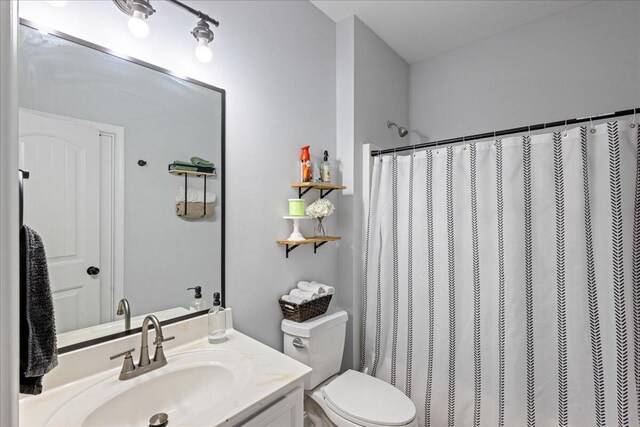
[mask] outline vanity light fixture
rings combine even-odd
[[[133,35],[139,38],[146,38],[149,33],[149,27],[146,19],[156,11],[153,8],[147,0],[132,0],[131,3],[132,15],[128,22],[128,28]]]
[[[198,45],[195,50],[195,54],[198,60],[204,63],[209,63],[212,58],[212,52],[208,44],[214,39],[214,35],[206,21],[204,19],[200,19],[195,27],[191,33],[198,42]]]
[[[50,0],[46,2],[52,6],[60,8],[65,6],[67,3],[67,1],[65,0]]]
[[[208,25],[211,24],[218,28],[220,22],[178,0],[166,0],[167,2],[185,10],[198,18],[197,26],[190,32],[197,41],[198,45],[195,50],[195,54],[198,60],[204,63],[211,62],[213,54],[208,44],[214,40],[214,34]],[[147,36],[149,32],[149,28],[146,19],[151,15],[156,12],[151,5],[149,0],[112,0],[121,11],[130,17],[128,25],[130,31],[135,37],[143,38]],[[60,1],[56,2],[52,1],[49,3],[67,3]]]
[[[130,16],[128,23],[129,30],[135,37],[142,38],[146,38],[149,33],[149,26],[146,21],[150,15],[152,15],[155,11],[151,5],[149,0],[113,0],[114,2],[122,12]]]

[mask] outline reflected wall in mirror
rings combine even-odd
[[[177,78],[166,71],[140,62],[117,57],[100,48],[61,34],[45,34],[22,23],[18,55],[20,120],[19,125],[20,168],[30,171],[29,179],[24,182],[24,223],[41,235],[45,247],[53,298],[59,350],[70,349],[123,333],[129,314],[132,328],[139,328],[145,315],[153,312],[162,321],[190,314],[195,292],[186,288],[201,286],[206,310],[211,306],[212,293],[224,291],[224,200],[223,196],[224,150],[224,91],[194,80]],[[197,166],[190,160],[196,156],[214,164]],[[170,166],[189,173],[169,173]],[[123,304],[118,307],[122,297],[127,299],[130,310]]]

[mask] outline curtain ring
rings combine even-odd
[[[494,131],[494,142],[495,140],[494,144],[495,146],[495,142],[501,142],[501,137],[500,139],[498,138],[497,137],[497,133],[498,132]]]
[[[568,134],[568,129],[567,120],[565,120],[565,127],[563,137],[566,138],[567,138]]]
[[[413,146],[413,151],[412,155],[415,156],[415,152],[416,148],[415,143]]]
[[[590,133],[596,133],[596,130],[593,124],[593,120],[591,116],[590,119]]]
[[[630,125],[631,128],[635,128],[636,126],[636,122],[635,124],[636,118],[636,108],[634,108],[634,111],[632,119],[632,123]]]
[[[531,136],[531,127],[529,124],[528,129],[528,133],[527,138],[530,142]]]

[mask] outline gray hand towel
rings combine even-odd
[[[40,394],[42,390],[42,376],[57,366],[57,346],[53,303],[49,279],[46,255],[43,243],[39,235],[27,226],[23,226],[20,233],[20,392],[28,394]]]

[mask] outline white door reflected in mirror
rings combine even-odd
[[[25,211],[24,222],[41,235],[46,251],[54,305],[57,332],[62,333],[99,324],[103,321],[101,315],[111,304],[112,290],[109,273],[104,281],[102,271],[111,271],[111,265],[101,265],[110,260],[101,259],[100,251],[105,239],[105,228],[100,225],[101,200],[112,198],[111,187],[101,185],[103,161],[101,153],[101,136],[98,128],[81,124],[71,118],[21,110],[19,123],[21,167],[30,171],[30,180],[25,182],[24,195]]]

